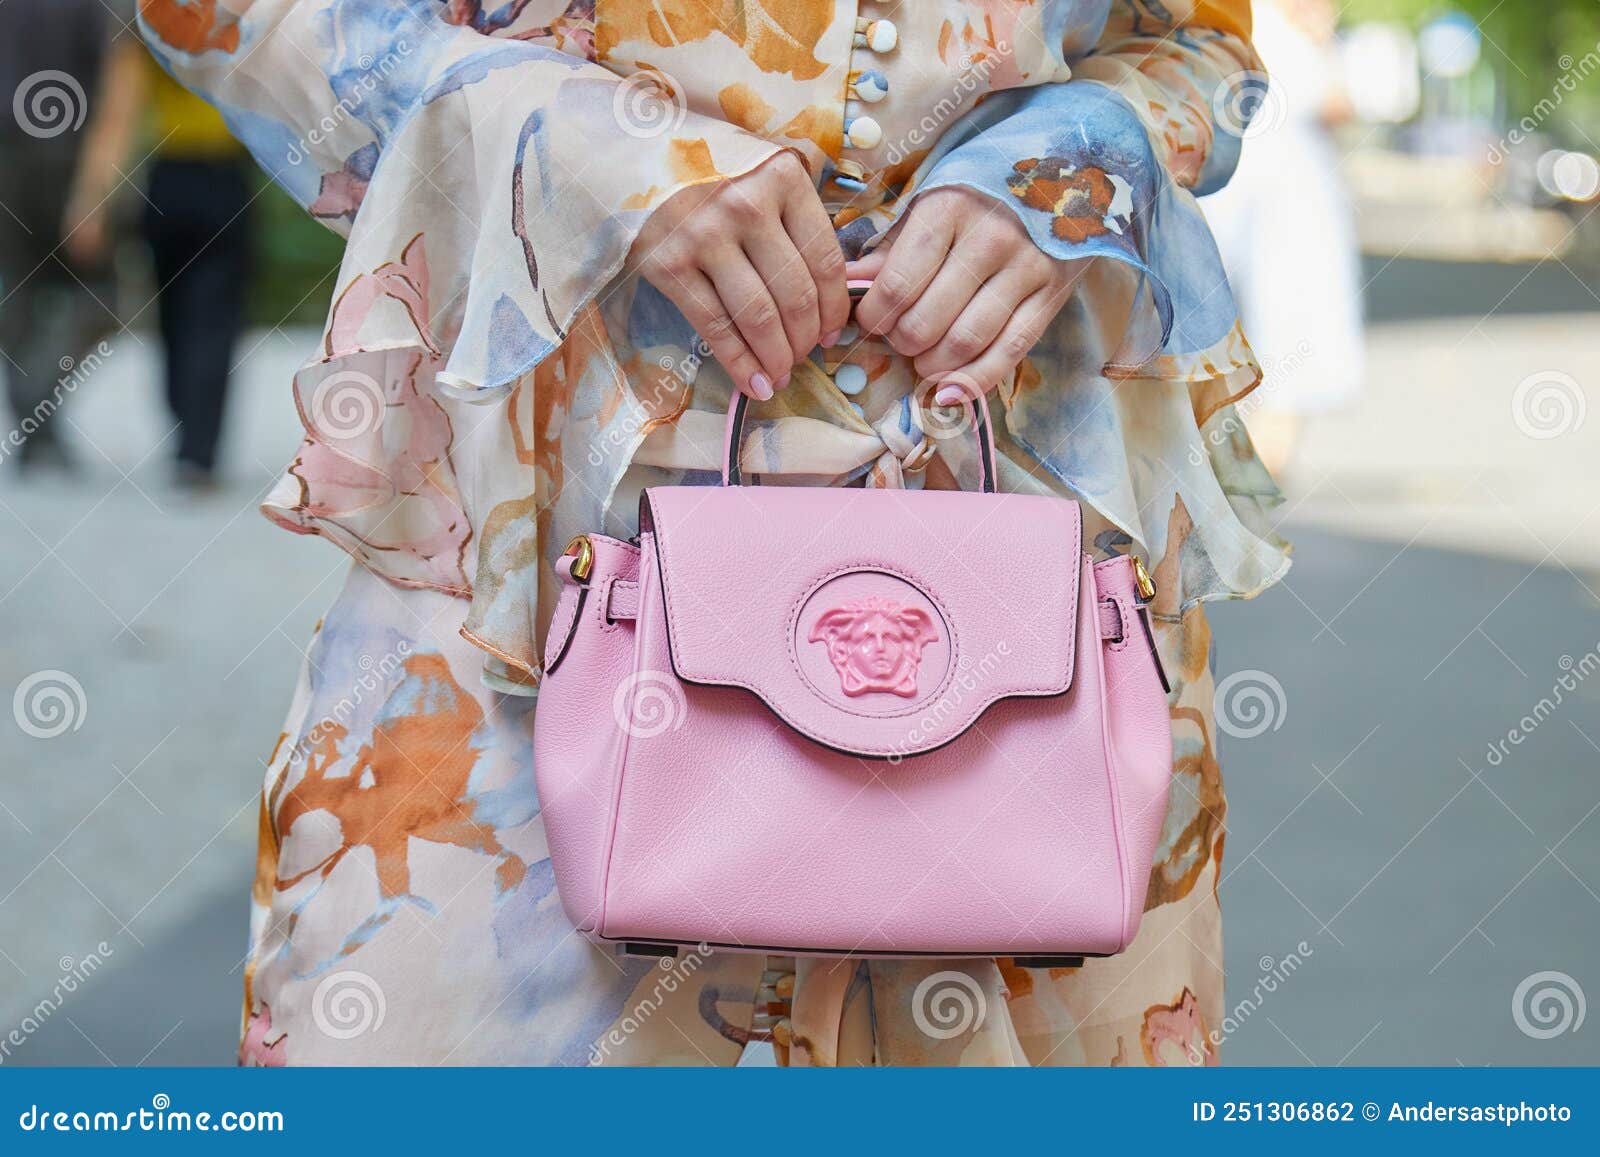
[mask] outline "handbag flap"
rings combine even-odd
[[[647,489],[640,505],[646,567],[653,567],[675,675],[686,682],[747,688],[787,725],[819,743],[860,756],[888,758],[928,752],[962,735],[994,702],[1008,697],[1061,695],[1071,687],[1082,558],[1080,509],[1073,501],[1045,496],[848,488],[664,487]]]

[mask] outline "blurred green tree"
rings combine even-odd
[[[1549,127],[1578,135],[1579,144],[1587,138],[1600,113],[1600,0],[1451,0],[1346,0],[1342,11],[1345,24],[1371,20],[1399,21],[1415,28],[1431,18],[1452,11],[1464,12],[1479,26],[1484,38],[1484,55],[1505,85],[1508,118],[1515,120],[1527,114],[1561,85],[1562,102]]]
[[[321,326],[325,319],[343,249],[343,239],[307,214],[305,210],[259,171],[256,178],[264,188],[252,207],[255,218],[256,271],[250,302],[250,324],[260,326]]]

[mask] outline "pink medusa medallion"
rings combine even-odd
[[[885,692],[908,698],[917,695],[919,669],[925,647],[940,640],[932,618],[925,609],[878,596],[868,596],[827,610],[813,623],[808,640],[824,643],[844,694],[853,697],[873,692]]]

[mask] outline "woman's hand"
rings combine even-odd
[[[801,161],[783,152],[738,178],[685,188],[668,199],[649,218],[630,251],[630,265],[677,306],[744,393],[763,401],[788,384],[791,369],[820,342],[832,345],[848,320],[849,303],[844,276],[844,261],[830,220]]]
[[[910,210],[890,244],[847,266],[848,277],[873,279],[873,287],[857,305],[855,317],[864,332],[880,335],[900,354],[910,357],[921,379],[953,383],[937,389],[934,400],[940,405],[956,403],[973,387],[985,392],[998,386],[1023,360],[1065,303],[1088,261],[1063,261],[1042,252],[1013,213],[984,194],[962,187],[943,187],[924,194]]]

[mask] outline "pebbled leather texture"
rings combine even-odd
[[[1123,950],[1136,932],[1164,812],[1173,757],[1167,704],[1128,559],[1093,564],[1083,554],[1077,504],[1048,497],[844,489],[694,489],[649,490],[639,548],[596,536],[589,598],[572,623],[562,662],[542,683],[535,730],[536,774],[561,900],[574,925],[596,940],[715,944],[754,951],[955,956],[1111,954]],[[915,695],[904,696],[906,638],[918,651]],[[843,691],[836,662],[854,666],[856,695]],[[815,647],[809,668],[794,654]]]
[[[615,724],[611,704],[616,688],[625,684],[633,665],[635,623],[625,621],[607,630],[598,615],[570,615],[571,627],[560,667],[544,674],[537,701],[534,740],[536,782],[562,904],[576,928],[590,934],[597,929],[601,911],[602,883],[617,779],[623,755],[623,735]],[[598,535],[590,535],[595,554],[589,581],[591,591],[607,579],[637,580],[640,552],[632,545]],[[563,607],[576,604],[581,587],[570,580],[565,583],[555,617],[561,619]],[[558,646],[553,626],[546,647]],[[599,606],[599,600],[584,599],[586,606]]]
[[[1076,628],[1073,614],[1080,580],[1081,516],[1077,504],[1049,497],[843,488],[726,488],[667,487],[648,490],[641,525],[653,528],[659,554],[657,574],[670,647],[669,669],[686,682],[746,687],[791,727],[819,743],[853,754],[878,758],[919,754],[952,741],[996,701],[1010,696],[1059,696],[1071,686]],[[930,618],[936,639],[919,658],[915,693],[849,693],[826,643],[813,638],[826,616],[874,597]]]

